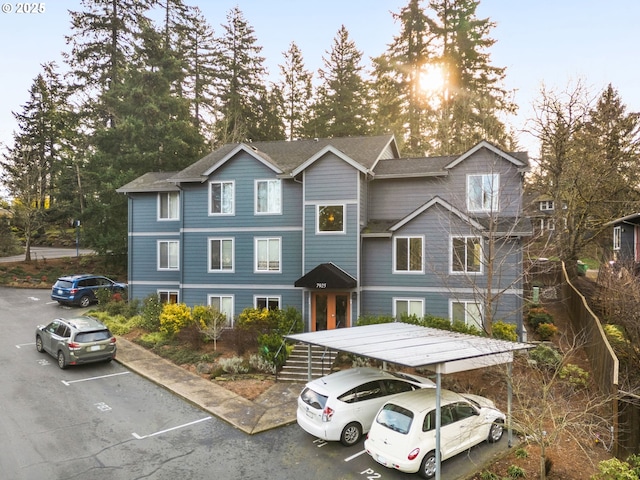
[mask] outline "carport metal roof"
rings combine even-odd
[[[398,322],[287,335],[288,339],[304,343],[322,346],[331,349],[409,367],[425,367],[440,373],[451,373],[494,365],[512,362],[514,351],[532,348],[534,345],[487,338]]]

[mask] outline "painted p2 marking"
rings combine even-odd
[[[107,404],[103,402],[98,402],[100,403],[95,403],[94,406],[96,406],[98,410],[104,412],[112,410],[112,408],[107,405]]]
[[[367,469],[364,471],[360,472],[360,475],[369,475],[365,478],[368,480],[382,479],[382,474],[378,473],[371,469]]]

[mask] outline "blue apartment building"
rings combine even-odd
[[[293,306],[302,312],[306,331],[351,327],[363,315],[433,315],[480,326],[490,310],[492,318],[516,324],[522,333],[523,238],[531,235],[531,225],[522,215],[523,177],[529,166],[527,153],[507,153],[484,141],[457,156],[402,158],[393,135],[226,144],[179,172],[149,172],[117,190],[128,196],[128,274],[130,298],[142,298],[156,293],[162,301],[183,302],[189,305],[212,305],[226,314],[231,323],[245,307],[282,308]]]

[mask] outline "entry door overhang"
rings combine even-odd
[[[319,265],[297,280],[294,284],[297,287],[302,287],[310,289],[337,290],[351,289],[357,287],[357,280],[348,273],[332,263],[324,263]]]

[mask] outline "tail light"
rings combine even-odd
[[[79,350],[80,348],[80,344],[75,342],[69,342],[68,345],[69,349],[72,350]]]
[[[116,337],[111,337],[110,340],[110,344],[116,344]]]
[[[414,448],[409,454],[407,458],[409,459],[407,460],[413,460],[418,457],[418,456],[420,452],[420,448]]]
[[[327,422],[331,421],[334,411],[333,409],[329,407],[325,407],[322,413],[322,420],[323,422]]]
[[[75,295],[78,291],[78,289],[76,288],[72,289],[68,292],[72,295]]]

